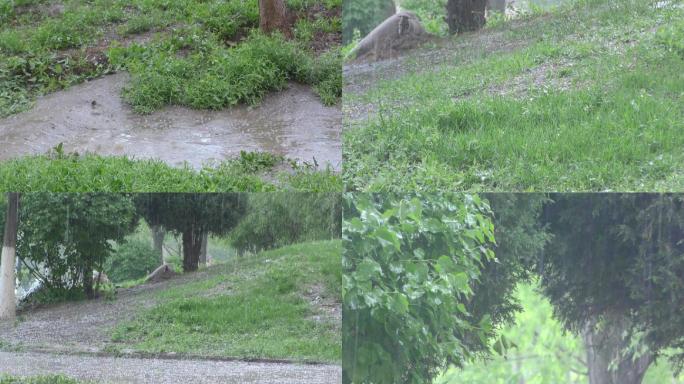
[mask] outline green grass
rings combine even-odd
[[[194,108],[209,109],[223,108],[239,103],[257,103],[266,92],[280,90],[288,80],[312,85],[327,105],[338,103],[341,95],[342,80],[324,68],[330,64],[312,46],[318,35],[340,33],[339,14],[341,7],[340,1],[301,1],[291,5],[297,14],[300,31],[293,40],[284,41],[279,37],[266,37],[258,34],[258,0],[187,0],[177,1],[155,0],[64,0],[59,7],[44,1],[4,0],[0,2],[0,118],[29,108],[36,96],[63,88],[117,70],[126,69],[134,75],[123,97],[139,112],[145,113],[169,104],[186,105]],[[336,58],[336,72],[341,72],[341,59],[336,47],[327,47],[326,51]],[[316,19],[313,11],[321,4],[326,8],[325,19]],[[148,34],[149,43],[135,43],[141,34]]]
[[[0,378],[0,384],[81,384],[86,382],[76,380],[62,375],[46,375],[26,377],[11,376],[7,375],[2,375]]]
[[[333,362],[340,362],[341,344],[339,325],[329,321],[318,322],[309,318],[315,313],[304,295],[308,287],[315,285],[322,287],[322,295],[338,303],[341,299],[341,245],[339,241],[298,244],[235,260],[228,264],[216,267],[219,271],[213,271],[211,277],[171,288],[159,293],[162,304],[137,316],[134,320],[117,326],[113,333],[113,341],[131,346],[137,351],[154,353],[171,352],[197,355],[242,358],[270,358]],[[219,294],[207,296],[202,293],[219,289]]]
[[[317,192],[333,192],[342,190],[341,177],[331,170],[318,171],[309,166],[294,164],[294,171],[276,171],[274,167],[287,162],[283,159],[269,154],[257,153],[244,153],[238,158],[213,166],[205,166],[199,171],[188,166],[177,168],[155,160],[137,160],[124,157],[103,157],[90,154],[84,155],[64,154],[58,151],[52,154],[27,157],[0,162],[0,191],[33,192],[258,192],[290,189]],[[266,181],[275,177],[275,181]]]
[[[670,7],[656,9],[651,1],[584,0],[546,13],[537,12],[520,20],[500,22],[482,31],[452,38],[450,49],[441,51],[440,63],[427,66],[418,58],[406,58],[404,72],[395,78],[386,74],[367,89],[345,96],[345,104],[351,109],[370,106],[376,113],[371,119],[354,121],[344,135],[344,180],[348,189],[371,191],[444,188],[460,190],[515,191],[669,191],[684,188],[684,137],[681,133],[684,128],[684,30],[682,0],[675,0]]]

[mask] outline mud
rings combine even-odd
[[[240,151],[264,151],[311,163],[315,160],[321,166],[329,164],[336,169],[341,169],[341,112],[339,108],[323,106],[318,97],[306,86],[291,83],[287,90],[267,96],[258,107],[240,106],[220,111],[202,111],[179,107],[167,107],[150,115],[137,115],[122,101],[121,92],[128,79],[127,73],[117,73],[39,98],[31,110],[0,120],[0,161],[25,155],[45,153],[62,142],[66,152],[90,152],[102,155],[124,155],[137,158],[155,158],[172,165],[178,165],[186,162],[197,169],[206,163],[225,160],[239,155]]]
[[[57,355],[37,353],[16,353],[0,352],[0,373],[22,376],[53,374],[63,374],[73,378],[99,383],[180,383],[281,383],[288,384],[301,383],[316,384],[318,383],[341,383],[341,367],[333,365],[305,365],[272,363],[226,362],[198,360],[176,360]]]

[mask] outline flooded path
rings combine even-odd
[[[126,85],[128,77],[127,73],[119,73],[88,82],[39,98],[31,110],[0,120],[0,161],[25,155],[44,153],[63,142],[65,152],[90,152],[102,155],[126,155],[137,158],[154,158],[177,166],[185,161],[197,169],[207,162],[220,161],[235,157],[242,151],[264,151],[311,163],[315,160],[321,166],[329,164],[336,169],[341,169],[341,126],[342,114],[339,108],[322,106],[319,97],[308,87],[292,83],[286,90],[269,95],[256,107],[240,106],[220,111],[202,111],[179,107],[168,107],[149,115],[136,115],[120,96],[122,87]]]

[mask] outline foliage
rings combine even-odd
[[[427,383],[447,364],[461,364],[470,357],[469,345],[478,339],[484,344],[493,325],[487,316],[475,324],[468,322],[469,314],[465,306],[473,295],[472,284],[479,278],[481,262],[493,259],[494,230],[488,205],[477,196],[440,194],[407,196],[346,194],[343,230],[344,249],[343,258],[343,383]]]
[[[395,8],[394,0],[345,0],[343,6],[343,40],[344,44],[350,43],[356,33],[360,33],[362,37],[365,36],[388,17]]]
[[[312,193],[277,192],[279,193],[254,194],[248,195],[248,213],[230,233],[230,244],[239,251],[259,251],[272,248],[277,248],[298,242],[339,238],[341,234],[341,195],[336,193],[323,194]]]
[[[245,214],[247,209],[247,196],[239,193],[229,193],[225,194],[137,194],[134,199],[138,211],[145,219],[149,225],[161,225],[166,229],[182,235],[183,247],[183,270],[188,271],[196,270],[198,266],[200,248],[203,236],[210,234],[222,235],[227,233],[236,226]]]
[[[182,105],[200,109],[220,109],[242,103],[257,104],[268,91],[283,89],[290,80],[328,88],[322,82],[331,81],[329,70],[321,72],[324,76],[314,77],[313,71],[320,65],[295,43],[276,35],[268,36],[255,32],[234,48],[226,48],[209,36],[190,34],[198,32],[187,31],[191,38],[181,35],[170,41],[161,41],[150,46],[134,45],[127,47],[115,47],[110,49],[109,58],[113,65],[125,68],[133,74],[132,82],[124,91],[123,97],[138,113],[148,113],[169,104]],[[341,73],[340,61],[333,60],[333,71]],[[178,55],[181,50],[196,50],[186,56]],[[329,104],[334,104],[338,98],[328,99]]]
[[[548,300],[536,291],[538,283],[519,284],[515,293],[516,298],[520,301],[522,311],[516,314],[514,323],[503,328],[500,333],[515,346],[506,351],[505,356],[494,356],[465,365],[462,369],[452,367],[437,379],[434,384],[494,384],[513,383],[522,382],[532,384],[561,383],[570,384],[586,383],[586,368],[582,362],[584,358],[583,344],[580,338],[571,334],[565,333],[562,324],[551,317],[553,308]]]
[[[500,353],[509,344],[505,333],[502,338],[499,332],[501,327],[514,321],[515,314],[522,309],[516,296],[516,287],[523,282],[531,281],[533,274],[533,268],[538,256],[543,250],[550,236],[538,222],[546,196],[539,194],[482,194],[481,197],[488,202],[491,208],[496,242],[494,249],[497,258],[482,261],[479,279],[473,283],[473,296],[467,303],[466,308],[470,315],[468,319],[470,323],[479,323],[486,317],[490,319],[493,327],[490,333],[486,335],[490,342],[485,345],[478,339],[469,345],[470,350],[480,352],[483,357],[489,356],[492,352]]]
[[[501,332],[514,346],[506,351],[505,355],[493,356],[467,364],[461,369],[453,367],[443,373],[433,384],[499,384],[524,382],[530,384],[563,383],[568,384],[588,384],[586,361],[586,354],[582,340],[574,334],[567,332],[559,321],[553,318],[553,306],[539,291],[539,285],[535,278],[532,283],[520,284],[517,288],[515,295],[520,302],[522,311],[516,314],[515,322],[503,328]],[[684,376],[678,378],[673,381],[673,374],[665,361],[660,361],[650,367],[643,382],[645,384],[656,384],[682,382]]]
[[[121,244],[117,244],[104,266],[104,270],[109,278],[111,282],[120,282],[128,280],[134,280],[142,278],[147,275],[160,265],[160,260],[161,256],[153,249],[149,242],[139,238],[131,238],[124,240]]]
[[[205,276],[165,290],[159,298],[160,302],[155,308],[141,312],[131,321],[118,325],[113,334],[114,340],[136,350],[148,352],[172,352],[206,356],[238,358],[273,358],[340,363],[340,341],[339,318],[327,316],[327,309],[321,309],[309,295],[311,287],[319,287],[317,300],[337,306],[340,300],[341,258],[341,244],[338,240],[299,244],[261,253],[249,258],[237,260],[207,269]]]
[[[100,271],[111,250],[111,241],[122,241],[125,235],[133,231],[136,224],[135,209],[129,196],[117,194],[74,194],[41,193],[21,195],[20,222],[17,252],[20,258],[36,277],[48,287],[66,289],[82,287],[86,295],[92,295],[92,270]]]
[[[435,49],[428,64],[423,56],[411,56],[378,68],[376,72],[356,75],[352,70],[346,81],[353,84],[345,94],[345,108],[351,111],[377,111],[353,119],[344,133],[344,180],[348,190],[373,192],[414,190],[519,191],[667,191],[680,190],[684,183],[681,171],[684,119],[681,95],[684,90],[684,61],[678,53],[659,42],[654,31],[678,24],[684,17],[684,8],[674,5],[659,9],[650,2],[631,0],[594,0],[581,2],[568,9],[559,10],[457,38],[450,49]]]
[[[287,60],[298,60],[297,65],[302,71],[313,72],[318,63],[310,47],[341,30],[336,10],[340,7],[340,0],[300,1],[297,9],[301,22],[311,23],[313,36],[286,42],[281,39],[267,39],[268,47],[262,42],[244,38],[258,31],[258,0],[190,0],[178,2],[137,0],[95,1],[76,0],[54,13],[45,2],[25,3],[3,0],[0,4],[0,118],[29,108],[35,96],[61,89],[111,72],[124,66],[137,75],[129,88],[127,97],[139,111],[144,112],[159,108],[162,102],[190,105],[199,108],[215,108],[241,102],[257,102],[266,91],[280,89],[284,78],[300,81],[322,89],[327,87],[311,77],[293,78],[284,62],[271,62],[272,57],[261,48],[277,53],[294,53]],[[129,46],[131,42],[153,40],[145,44],[132,44],[131,50],[146,57],[145,64],[120,61],[122,46]],[[188,89],[178,101],[169,91],[177,81],[184,81]],[[227,87],[209,86],[204,93],[199,85],[214,85],[211,80],[226,82]],[[330,92],[321,95],[326,103],[336,103],[340,98],[330,99]],[[163,91],[156,97],[152,91],[156,85]],[[247,75],[241,78],[233,74],[240,71]],[[199,84],[187,80],[187,76],[203,83]],[[310,13],[319,19],[307,20]],[[188,69],[186,74],[179,73],[180,69]]]
[[[39,192],[232,192],[255,192],[272,191],[278,188],[323,192],[341,191],[342,187],[341,176],[329,170],[319,171],[305,167],[301,167],[285,174],[275,173],[280,180],[280,187],[263,179],[264,173],[274,171],[271,166],[262,162],[263,156],[245,153],[238,158],[215,165],[207,165],[198,171],[187,165],[180,167],[173,167],[158,160],[141,160],[124,157],[103,157],[91,154],[83,155],[52,154],[27,157],[0,162],[0,191]],[[273,166],[283,163],[280,161]]]
[[[684,244],[681,237],[684,232],[684,200],[679,195],[639,194],[591,194],[587,195],[553,195],[554,204],[547,205],[543,217],[554,237],[545,250],[539,265],[543,290],[555,307],[554,313],[569,329],[580,331],[587,325],[611,319],[625,320],[626,328],[620,338],[634,341],[624,353],[635,358],[647,353],[657,356],[668,348],[682,349],[684,345],[684,331],[680,325],[684,320],[684,277]],[[684,353],[671,356],[676,368],[681,368],[684,361]],[[608,328],[618,326],[616,320]]]
[[[421,20],[427,31],[438,35],[445,36],[448,34],[448,28],[445,22],[446,7],[447,1],[445,0],[434,0],[430,1],[420,0],[400,0],[399,2],[402,8],[415,13]]]

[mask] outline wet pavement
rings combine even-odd
[[[225,160],[239,155],[240,151],[264,151],[311,163],[315,161],[322,166],[328,164],[339,170],[342,162],[341,127],[342,114],[339,107],[326,107],[309,87],[291,83],[286,90],[266,96],[259,106],[240,106],[220,111],[203,111],[180,107],[167,107],[149,115],[137,115],[121,99],[121,89],[126,85],[129,76],[125,73],[119,73],[94,80],[39,98],[31,110],[0,120],[0,161],[25,155],[45,153],[62,142],[65,152],[90,152],[102,155],[126,155],[137,158],[155,158],[172,165],[178,165],[187,162],[196,169],[208,162]]]

